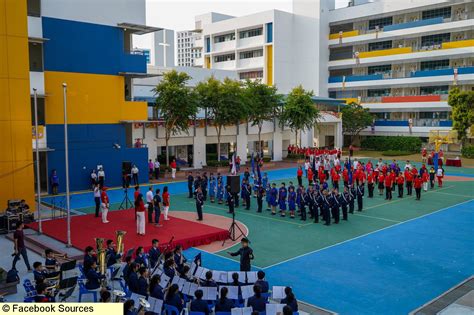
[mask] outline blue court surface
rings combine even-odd
[[[405,222],[343,243],[282,262],[264,269],[271,285],[285,285],[292,286],[299,300],[343,314],[405,314],[436,297],[474,273],[474,202],[473,200],[409,221]],[[221,270],[237,270],[239,265],[235,262],[220,256],[202,252],[204,264],[207,268]],[[185,252],[189,258],[200,252],[195,249],[190,249]]]

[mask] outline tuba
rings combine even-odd
[[[99,269],[99,272],[101,275],[105,275],[106,271],[106,252],[104,248],[104,238],[95,238],[97,253],[97,257]]]
[[[123,242],[126,231],[118,230],[116,232],[115,230],[116,238],[116,249],[118,254],[123,254],[124,250],[124,242]]]

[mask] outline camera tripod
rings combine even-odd
[[[231,241],[235,241],[242,237],[242,236],[245,237],[245,233],[242,230],[238,225],[235,220],[235,209],[232,213],[232,221],[231,226],[230,226],[228,231],[229,233],[229,237]],[[226,239],[225,239],[222,244],[223,247],[225,245]]]
[[[131,208],[135,205],[133,203],[128,196],[128,188],[124,188],[124,197],[119,207],[119,210],[122,210]]]

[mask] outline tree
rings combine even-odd
[[[166,163],[169,167],[169,140],[171,136],[182,132],[186,132],[189,128],[189,122],[197,113],[197,103],[193,90],[186,86],[187,82],[192,78],[189,75],[183,72],[178,72],[175,70],[164,73],[163,78],[157,86],[153,90],[156,97],[156,105],[159,118],[164,120],[165,128],[166,156]]]
[[[278,113],[282,103],[282,96],[278,94],[276,87],[267,85],[258,80],[253,81],[247,80],[245,84],[245,93],[249,108],[248,120],[250,121],[252,126],[258,126],[258,141],[260,154],[262,151],[261,133],[264,122],[272,120]]]
[[[343,133],[350,135],[350,143],[353,144],[354,137],[358,136],[361,131],[369,126],[372,122],[373,118],[368,109],[364,108],[359,104],[353,102],[345,106],[343,106],[341,110],[342,114],[342,121]]]
[[[320,113],[314,104],[312,99],[313,93],[312,91],[306,91],[301,85],[294,88],[288,95],[284,104],[283,109],[280,115],[280,124],[288,126],[295,133],[296,141],[296,145],[298,145],[298,132],[302,130],[313,128],[317,121],[320,117]]]
[[[460,91],[457,86],[449,91],[448,104],[452,107],[452,111],[451,115],[453,122],[453,130],[457,130],[458,138],[462,142],[463,146],[466,142],[468,137],[467,134],[467,129],[474,125],[474,91]]]
[[[196,86],[196,90],[199,101],[199,107],[203,108],[206,111],[208,119],[212,120],[216,130],[218,142],[217,145],[217,149],[218,161],[220,161],[220,142],[222,131],[225,127],[239,122],[247,116],[248,112],[248,106],[243,91],[241,82],[226,78],[222,83],[213,77],[211,77],[205,81],[201,82]]]

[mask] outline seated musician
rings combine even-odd
[[[106,243],[107,245],[106,253],[107,261],[107,268],[112,266],[118,263],[121,257],[121,254],[117,253],[114,247],[116,246],[110,238]]]
[[[24,199],[23,198],[20,202],[20,206],[21,210],[25,211],[26,210],[30,209],[30,208]]]
[[[91,266],[86,275],[86,277],[87,281],[85,287],[89,290],[95,290],[100,288],[101,284],[101,280],[105,278],[105,275],[100,274],[96,271],[97,267],[97,262],[93,261]]]
[[[217,287],[217,286],[216,282],[212,279],[213,273],[212,275],[212,271],[207,271],[205,275],[206,280],[200,283],[202,284],[199,284],[203,287]]]
[[[128,278],[128,286],[131,292],[138,293],[139,290],[138,275],[137,273],[140,267],[141,266],[136,263],[135,262],[131,264],[130,268],[130,272]]]
[[[191,300],[190,311],[193,312],[199,312],[208,315],[210,314],[208,304],[206,301],[202,300],[203,295],[203,291],[199,289],[195,291],[195,298],[192,302]]]
[[[138,272],[139,276],[138,281],[138,294],[148,297],[148,280],[147,282],[148,274],[148,269],[145,267],[140,267],[139,271]]]
[[[131,266],[133,262],[133,260],[131,256],[127,256],[125,259],[125,265],[122,271],[122,276],[126,284],[128,284],[129,274],[130,276],[131,270],[132,272]]]
[[[150,296],[157,299],[162,300],[164,299],[164,294],[163,289],[160,284],[161,280],[161,279],[160,275],[155,275],[151,278],[150,285]]]
[[[44,280],[46,281],[53,280],[57,280],[59,275],[59,272],[48,272],[43,266],[41,262],[35,262],[33,265],[34,271],[33,269],[34,280],[37,282]]]
[[[137,248],[136,252],[135,263],[136,263],[140,266],[148,267],[147,259],[145,254],[144,252],[144,248],[141,246]]]
[[[39,283],[38,285],[37,283],[35,290],[36,288],[37,295],[34,297],[34,301],[38,303],[44,302],[48,303],[52,302],[56,302],[55,301],[54,297],[50,296],[47,292],[47,285],[43,283]]]
[[[257,273],[257,277],[258,279],[255,283],[255,284],[260,286],[261,288],[261,292],[264,293],[268,293],[269,291],[269,285],[267,281],[265,279],[265,272],[261,270],[260,269]]]
[[[47,270],[52,271],[56,271],[56,268],[61,265],[57,262],[57,261],[52,250],[50,249],[46,249],[45,252],[45,266]]]
[[[175,265],[174,259],[169,259],[165,261],[164,266],[164,272],[168,277],[173,278],[175,275],[176,274]]]
[[[152,246],[149,251],[148,254],[149,261],[151,269],[152,268],[154,268],[158,262],[161,253],[159,249],[159,240],[155,239],[153,239],[152,242]]]
[[[83,269],[85,276],[89,270],[90,269],[93,262],[97,263],[97,258],[95,254],[94,250],[92,246],[87,246],[85,250],[85,253],[83,263]]]

